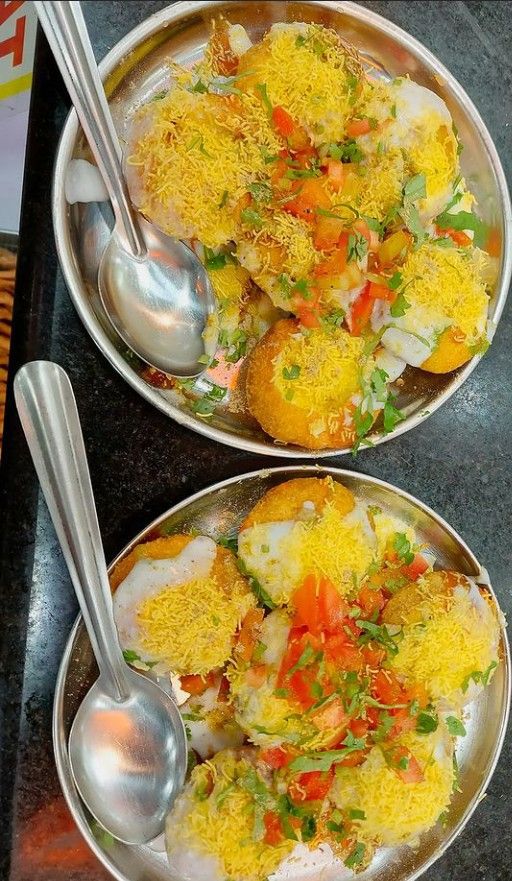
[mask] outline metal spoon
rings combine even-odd
[[[35,3],[38,16],[55,58],[110,196],[115,216],[115,227],[99,266],[99,291],[104,308],[118,334],[131,349],[145,361],[159,370],[178,376],[195,376],[205,370],[204,355],[213,356],[217,340],[211,339],[206,347],[202,334],[216,311],[215,297],[206,271],[194,252],[182,242],[168,236],[140,216],[133,208],[122,168],[121,151],[79,2],[56,2],[45,0]]]
[[[114,621],[111,595],[78,413],[70,381],[62,368],[50,362],[36,361],[23,366],[15,377],[14,390],[18,412],[40,482],[65,558],[100,672],[99,677],[85,697],[74,720],[69,737],[69,758],[76,785],[86,805],[100,824],[115,837],[129,844],[148,843],[163,831],[166,817],[183,783],[186,769],[187,751],[183,722],[174,702],[156,683],[128,667],[123,658]]]

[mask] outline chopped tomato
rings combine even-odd
[[[340,668],[346,671],[358,672],[363,666],[363,657],[358,646],[354,644],[346,634],[337,634],[339,635],[328,636],[325,641],[324,648],[326,659]]]
[[[370,321],[374,303],[374,299],[370,295],[369,291],[370,287],[369,281],[352,305],[349,315],[350,321],[350,331],[352,335],[360,336]]]
[[[317,276],[330,276],[341,275],[345,270],[347,266],[348,240],[349,237],[347,232],[342,232],[338,239],[336,248],[333,252],[327,259],[322,261],[315,268],[313,273]]]
[[[181,688],[190,694],[195,696],[203,694],[206,690],[214,684],[215,680],[215,674],[211,672],[204,676],[192,674],[183,676],[180,678]]]
[[[311,716],[313,723],[318,730],[323,731],[327,731],[331,729],[336,729],[347,725],[349,721],[349,716],[345,713],[341,699],[337,697],[333,700],[327,703],[314,712]]]
[[[294,121],[290,114],[281,106],[275,106],[272,111],[272,122],[276,130],[282,137],[287,138],[291,135],[294,129],[295,125]]]
[[[453,242],[461,247],[466,247],[471,245],[472,241],[471,237],[467,235],[464,231],[460,230],[456,230],[452,228],[447,228],[441,231],[445,233],[453,240]]]
[[[280,746],[278,747],[273,747],[262,750],[260,754],[261,760],[274,769],[278,769],[287,765],[291,758],[287,750]]]
[[[387,285],[370,282],[369,294],[372,299],[376,299],[383,300],[390,302],[394,301],[396,297],[396,293],[390,289]]]
[[[360,590],[355,604],[360,607],[366,616],[370,618],[373,614],[382,610],[385,604],[385,600],[381,590],[373,590],[366,585]]]
[[[295,151],[301,151],[307,149],[310,145],[309,137],[306,132],[299,124],[295,122],[291,116],[283,107],[278,105],[273,108],[272,113],[272,122],[279,135],[287,140],[290,148]]]
[[[230,683],[226,676],[223,675],[220,682],[218,694],[216,699],[221,703],[226,703],[228,699],[230,687]]]
[[[290,673],[297,664],[309,645],[316,653],[321,648],[321,641],[309,633],[303,633],[297,639],[295,627],[290,633],[287,650],[281,662],[276,684],[278,688],[286,687],[289,691],[292,698],[306,709],[312,706],[315,701],[311,691],[311,687],[316,677],[317,665],[307,665]]]
[[[261,664],[249,667],[246,672],[245,676],[247,684],[254,688],[258,688],[265,682],[268,672],[267,665]]]
[[[369,722],[364,719],[353,719],[349,725],[350,730],[355,738],[361,738],[365,737],[368,732],[369,726]]]
[[[416,727],[416,718],[410,714],[408,708],[402,708],[404,709],[392,710],[391,713],[394,719],[393,725],[389,733],[389,737],[393,738],[408,732],[414,731]]]
[[[270,178],[271,182],[273,186],[277,186],[282,183],[289,168],[284,158],[279,158],[272,164],[272,168]],[[291,190],[291,181],[286,180],[286,183],[290,185]]]
[[[307,627],[311,633],[318,636],[322,630],[333,633],[343,627],[344,619],[348,614],[349,607],[329,580],[324,578],[318,579],[310,574],[292,596],[292,602],[296,611],[296,622]]]
[[[294,295],[292,302],[292,308],[302,324],[306,327],[312,328],[320,326],[320,308],[319,306],[320,294],[317,288],[310,287],[310,298],[306,299],[298,294]]]
[[[366,759],[367,751],[365,750],[354,750],[347,755],[347,757],[343,759],[339,762],[337,764],[343,767],[355,767],[363,763]]]
[[[300,150],[294,151],[294,158],[295,162],[299,164],[301,168],[307,168],[311,167],[312,161],[318,159],[318,152],[312,145],[308,145],[308,146]]]
[[[412,236],[407,232],[403,230],[399,230],[388,237],[380,246],[378,252],[378,261],[381,266],[389,266],[395,262],[402,253],[409,249],[412,242]]]
[[[314,771],[301,773],[291,781],[289,788],[289,794],[293,801],[300,801],[321,800],[326,797],[331,787],[334,777],[334,770],[332,767],[328,772]]]
[[[340,218],[334,217],[330,217],[319,215],[316,221],[314,236],[314,245],[317,250],[332,250],[337,247],[341,236],[344,230],[344,223]]]
[[[380,717],[379,710],[373,707],[368,707],[366,710],[366,714],[369,730],[375,730],[378,726],[380,721]]]
[[[297,195],[293,198],[284,203],[283,208],[287,212],[306,221],[312,222],[316,220],[316,208],[330,209],[330,199],[323,186],[320,178],[316,178],[308,178],[299,182],[300,186],[297,190]]]
[[[420,554],[416,553],[412,562],[408,565],[405,565],[401,568],[405,576],[412,580],[416,580],[428,570],[429,565],[426,559]]]
[[[352,138],[360,136],[366,134],[371,131],[372,127],[369,118],[363,119],[354,119],[348,123],[346,131],[348,136]]]
[[[424,774],[417,760],[411,752],[405,746],[397,746],[390,751],[386,756],[388,763],[396,772],[402,781],[407,784],[412,784],[424,781]]]
[[[326,164],[327,170],[327,175],[330,185],[335,192],[340,192],[343,188],[345,177],[345,169],[343,163],[339,160],[329,159]]]
[[[237,658],[243,661],[250,661],[252,656],[257,639],[257,630],[259,626],[263,621],[264,613],[263,609],[257,608],[252,608],[247,612],[238,635],[236,648]]]
[[[393,705],[405,702],[405,691],[396,676],[390,671],[381,670],[372,677],[372,692],[375,698],[380,702],[387,705]]]
[[[263,817],[263,820],[265,828],[264,842],[268,845],[273,846],[280,844],[283,838],[281,823],[279,816],[275,811],[266,811]]]
[[[368,645],[363,646],[361,650],[365,664],[371,668],[375,669],[379,667],[386,657],[386,652],[383,647],[377,646],[370,642]]]

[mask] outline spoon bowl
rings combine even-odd
[[[98,285],[104,309],[114,328],[128,346],[143,360],[158,370],[178,377],[196,377],[205,369],[205,361],[214,355],[217,343],[213,320],[216,310],[216,300],[207,272],[197,256],[187,245],[166,235],[139,215],[132,204],[122,166],[121,150],[79,2],[62,2],[58,0],[36,0],[35,5],[38,16],[97,163],[110,198],[115,217],[115,227],[100,263]],[[203,333],[209,329],[207,345]]]
[[[144,844],[157,837],[163,830],[169,805],[173,803],[182,785],[174,772],[180,760],[180,751],[186,750],[185,739],[177,739],[175,734],[183,728],[178,708],[154,681],[127,668],[126,677],[130,692],[129,697],[121,701],[113,700],[101,675],[86,695],[73,721],[68,744],[70,763],[76,786],[94,818],[116,838],[126,843]]]
[[[210,283],[202,265],[192,250],[183,243],[168,236],[155,226],[140,218],[139,225],[147,250],[146,258],[137,259],[123,247],[115,229],[103,254],[99,269],[99,290],[103,305],[114,327],[126,344],[144,360],[166,373],[183,377],[196,376],[204,370],[204,355],[214,357],[215,341],[212,350],[205,341],[204,334],[215,311],[214,301]]]
[[[23,366],[15,377],[14,392],[19,416],[80,606],[99,670],[99,677],[86,695],[76,714],[69,737],[69,758],[75,783],[91,813],[106,830],[124,843],[141,844],[150,842],[164,831],[166,817],[184,781],[187,761],[187,750],[184,724],[173,699],[152,680],[130,669],[123,658],[114,621],[112,599],[77,408],[69,378],[59,365],[37,360]]]

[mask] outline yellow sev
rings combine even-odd
[[[468,594],[458,590],[452,596],[440,595],[426,596],[420,606],[423,624],[406,624],[403,629],[403,637],[399,643],[399,651],[390,663],[393,669],[415,681],[424,682],[434,700],[443,698],[456,707],[463,699],[461,688],[465,679],[473,672],[485,673],[493,661],[497,661],[498,622],[490,605],[486,606],[484,614],[477,611]]]
[[[149,215],[166,216],[169,233],[198,239],[208,247],[216,247],[234,239],[237,231],[236,205],[247,190],[248,185],[265,167],[260,146],[275,150],[279,147],[260,103],[253,95],[225,96],[190,92],[176,83],[167,96],[144,107],[139,114],[149,116],[146,131],[135,145],[129,164],[139,169],[143,195],[140,210]]]
[[[215,575],[193,580],[181,585],[170,588],[143,602],[138,609],[137,620],[140,631],[139,640],[145,654],[162,662],[177,673],[190,674],[204,674],[224,664],[230,655],[232,647],[232,639],[242,619],[253,601],[252,594],[247,593],[245,582],[241,580],[230,585],[230,592],[228,597]]]
[[[254,838],[254,803],[250,793],[237,784],[237,780],[252,769],[249,762],[237,759],[226,751],[216,755],[212,761],[193,770],[191,780],[192,786],[200,786],[205,776],[213,769],[213,790],[207,799],[193,802],[192,810],[186,815],[177,832],[179,838],[195,850],[199,849],[218,858],[225,878],[259,881],[272,873],[293,848],[293,842],[287,840],[277,846],[270,846]]]
[[[316,142],[340,141],[343,137],[346,120],[357,112],[354,105],[356,84],[354,78],[361,75],[361,66],[342,44],[338,35],[332,30],[312,25],[304,35],[292,27],[270,32],[261,43],[241,57],[240,70],[254,71],[250,85],[265,84],[271,104],[284,107],[291,116],[309,130]]]
[[[285,399],[292,401],[294,405],[320,418],[339,415],[350,398],[361,390],[361,381],[360,376],[363,358],[364,342],[362,338],[349,335],[346,331],[338,330],[328,333],[322,330],[312,330],[309,334],[297,333],[290,337],[279,356],[275,359],[273,381]]]
[[[483,278],[486,262],[485,254],[477,249],[472,249],[470,253],[463,249],[438,247],[434,244],[427,244],[409,255],[401,271],[404,282],[407,286],[406,298],[413,308],[423,307],[432,309],[440,313],[463,333],[468,343],[474,342],[484,333],[489,300]]]
[[[443,747],[443,743],[437,735],[423,735],[412,734],[401,737],[400,743],[411,751],[423,770],[424,781],[416,783],[404,783],[393,769],[387,765],[381,746],[373,747],[363,765],[353,769],[338,768],[332,792],[336,803],[342,809],[357,809],[364,812],[366,819],[354,821],[358,840],[369,845],[384,845],[391,846],[409,842],[436,823],[437,819],[449,806],[453,784],[453,771],[451,755],[445,753],[440,760],[433,757],[436,746]]]

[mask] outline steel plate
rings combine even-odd
[[[248,511],[270,487],[295,477],[330,475],[347,486],[360,498],[374,504],[414,525],[420,540],[436,554],[439,566],[453,569],[473,576],[481,573],[481,566],[463,540],[439,515],[405,492],[375,478],[339,469],[308,466],[297,467],[289,466],[250,473],[224,481],[200,492],[170,509],[135,537],[112,564],[110,569],[137,544],[163,534],[193,529],[216,538],[237,529]],[[420,876],[443,852],[462,830],[481,799],[497,762],[505,734],[510,700],[510,660],[507,636],[503,625],[501,636],[501,663],[489,686],[468,709],[467,736],[458,743],[457,755],[460,771],[460,792],[455,792],[446,827],[437,826],[422,837],[417,850],[406,847],[380,849],[370,867],[358,877],[363,881],[411,881]],[[72,630],[61,664],[56,689],[53,723],[54,750],[59,777],[66,800],[78,826],[89,845],[108,870],[120,881],[181,881],[170,870],[161,847],[131,846],[109,840],[98,828],[81,801],[73,781],[67,753],[67,738],[74,715],[85,692],[97,674],[91,648],[80,617]],[[308,881],[331,881],[331,877],[321,873],[316,875],[308,874]]]
[[[447,102],[465,147],[461,158],[463,171],[477,197],[484,220],[497,226],[502,235],[503,247],[500,269],[490,308],[490,319],[497,324],[505,302],[512,270],[512,212],[504,175],[494,144],[478,112],[460,85],[432,54],[408,34],[380,16],[350,2],[197,2],[178,2],[147,19],[119,42],[108,54],[100,66],[121,142],[125,140],[127,120],[131,113],[169,82],[168,57],[188,66],[198,60],[208,39],[210,18],[224,13],[231,22],[243,24],[253,39],[258,39],[273,22],[287,20],[316,21],[335,28],[359,49],[368,65],[383,77],[406,74],[437,92]],[[124,379],[155,406],[180,423],[200,433],[231,446],[263,454],[313,458],[347,452],[343,450],[313,451],[277,444],[262,431],[250,416],[229,411],[229,406],[220,407],[212,418],[201,418],[173,392],[154,388],[143,378],[144,364],[131,354],[108,321],[98,296],[97,275],[99,260],[113,221],[109,203],[67,206],[64,194],[65,173],[70,158],[89,157],[74,110],[68,119],[62,135],[55,166],[53,194],[54,229],[61,266],[76,309],[98,347]],[[476,356],[462,368],[444,376],[408,369],[397,403],[407,416],[388,436],[370,435],[374,444],[389,440],[418,425],[450,397],[474,369],[480,358]]]

